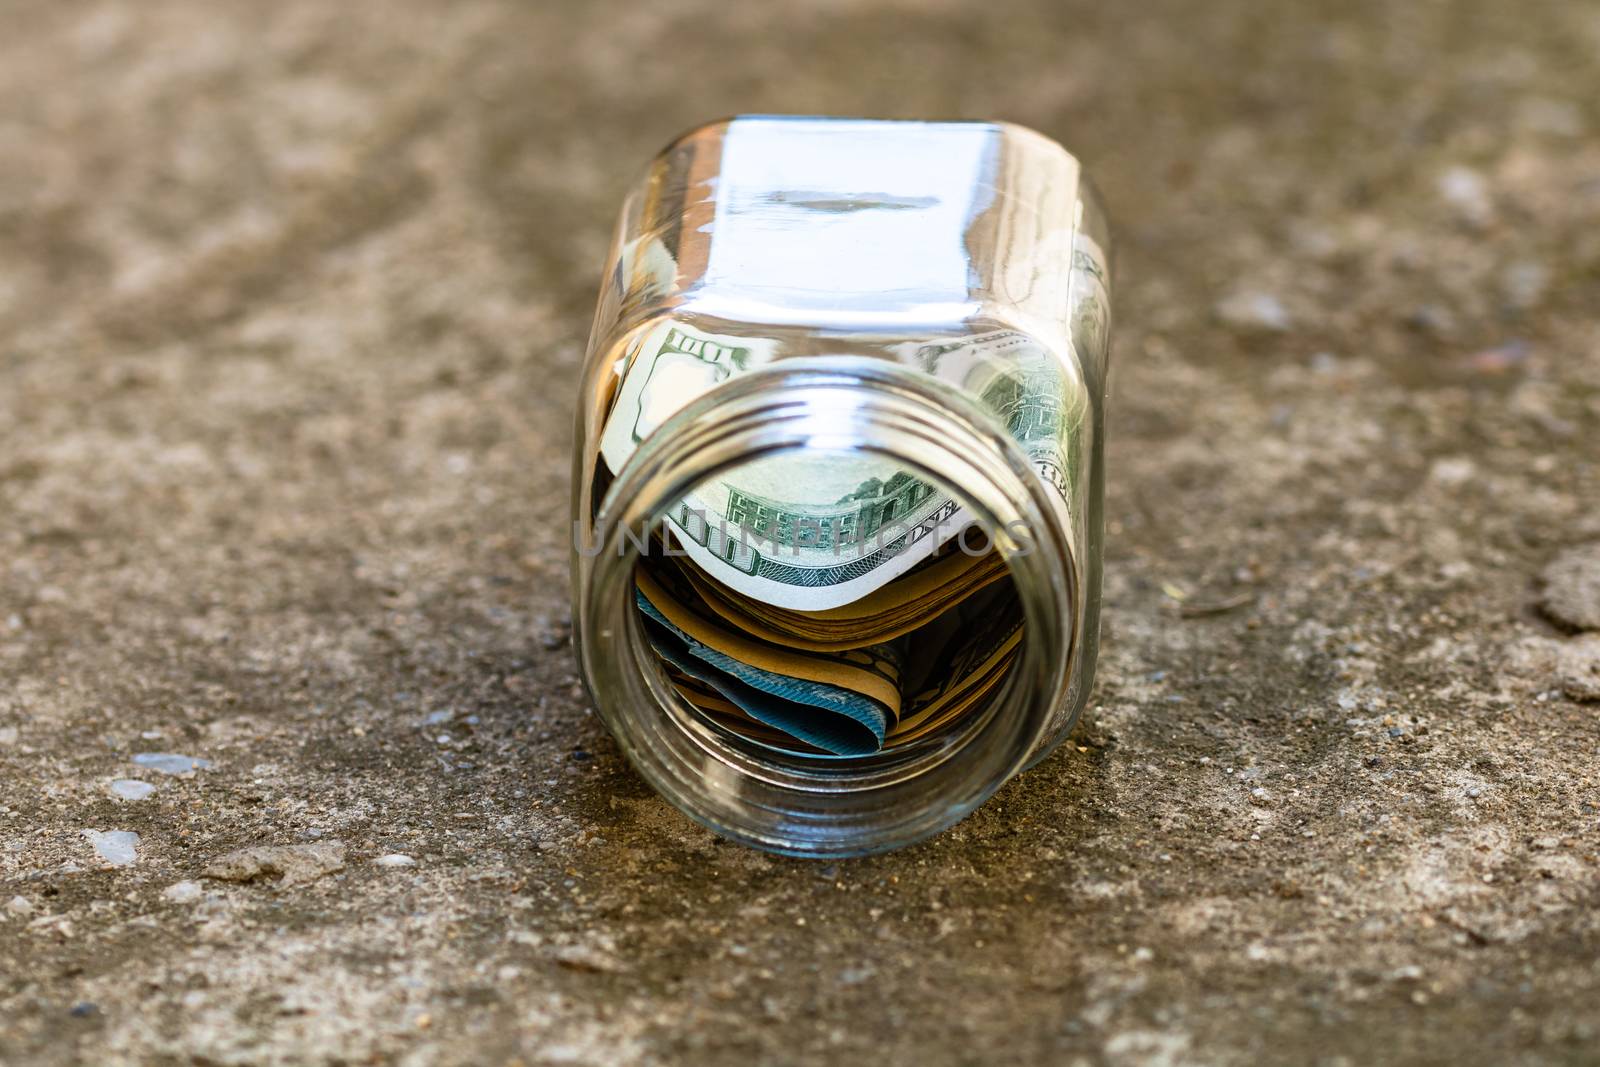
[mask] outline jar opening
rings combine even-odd
[[[643,636],[668,691],[725,740],[752,754],[807,767],[849,760],[870,761],[944,743],[984,712],[1003,685],[1025,639],[1021,606],[1009,564],[959,492],[882,454],[805,448],[740,464],[700,483],[658,518],[636,564],[634,580]]]
[[[597,553],[580,579],[579,645],[600,711],[628,756],[657,789],[689,814],[728,836],[775,851],[836,856],[891,849],[936,832],[970,812],[1022,766],[1049,733],[1070,673],[1079,604],[1071,525],[1012,440],[969,401],[903,369],[806,362],[736,379],[674,415],[640,447],[605,493],[595,523]],[[820,686],[876,698],[854,703],[830,691],[828,715],[784,716],[788,692],[719,659],[718,625],[737,636],[756,624],[792,630],[798,619],[813,645],[847,642],[859,619],[838,619],[839,606],[802,588],[776,606],[738,583],[785,575],[782,567],[750,568],[745,546],[720,542],[684,508],[685,501],[703,501],[709,484],[724,488],[717,514],[727,517],[730,483],[739,482],[745,519],[760,511],[760,485],[782,485],[792,497],[799,471],[812,471],[811,494],[821,503],[837,502],[836,484],[885,466],[904,475],[890,490],[862,479],[879,518],[909,500],[926,508],[928,494],[943,494],[982,536],[969,535],[942,555],[918,545],[911,560],[904,540],[889,565],[914,576],[939,567],[989,591],[967,613],[942,622],[971,658],[960,678],[972,685],[938,705],[906,697],[879,676],[904,669],[914,630],[874,617],[888,641],[799,665],[761,662],[778,679],[801,673]],[[822,523],[803,534],[790,513],[765,532],[779,545],[867,532]],[[937,634],[923,633],[911,669],[934,675]],[[721,559],[728,582],[706,580]],[[876,646],[901,642],[898,662]],[[860,562],[843,559],[838,577],[860,569]],[[844,508],[859,525],[871,508]]]

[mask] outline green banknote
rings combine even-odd
[[[894,459],[865,453],[821,454],[803,452],[776,455],[748,463],[696,488],[666,515],[689,556],[707,576],[746,598],[781,609],[823,612],[861,600],[912,569],[973,524],[962,504]],[[1061,359],[1028,336],[1009,330],[934,341],[889,345],[883,356],[956,384],[999,417],[1035,463],[1042,477],[1066,497],[1073,459],[1067,452],[1070,430],[1083,411],[1084,390]],[[601,439],[601,454],[614,472],[671,413],[730,377],[755,371],[775,359],[775,341],[706,333],[681,323],[665,323],[650,331],[618,366],[621,381]]]

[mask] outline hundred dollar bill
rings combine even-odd
[[[709,334],[669,320],[648,331],[618,362],[616,370],[622,380],[602,431],[599,451],[612,472],[617,472],[645,438],[682,407],[732,377],[739,376],[772,361],[777,345],[768,339]]]
[[[943,528],[957,511],[952,501],[890,460],[868,455],[783,456],[748,466],[689,495],[667,514],[689,556],[712,578],[763,602],[796,609],[822,609],[851,603],[910,569],[950,534]],[[651,330],[619,366],[620,386],[601,436],[600,453],[611,470],[618,471],[641,442],[673,413],[720,383],[771,362],[777,349],[772,340],[709,333],[670,321]]]
[[[707,576],[749,598],[781,608],[820,611],[856,602],[912,569],[967,523],[961,508],[949,495],[884,458],[865,454],[816,455],[797,453],[773,456],[742,466],[688,495],[667,515],[687,555]]]
[[[710,577],[745,597],[783,610],[826,611],[857,602],[912,569],[972,523],[959,502],[891,459],[865,454],[819,456],[802,453],[770,457],[747,464],[695,490],[666,515],[689,557]],[[888,346],[884,357],[915,367],[962,389],[1000,417],[1034,462],[1042,477],[1066,499],[1076,458],[1066,453],[1073,425],[1083,416],[1085,394],[1070,365],[1024,333],[994,331],[933,342],[905,342]],[[776,340],[710,333],[669,321],[654,328],[617,364],[621,384],[600,440],[600,453],[613,471],[619,470],[643,439],[673,413],[722,382],[773,362],[779,349]],[[1099,342],[1104,335],[1104,259],[1089,241],[1074,258],[1074,337]]]

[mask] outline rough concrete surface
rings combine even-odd
[[[1600,535],[1600,10],[1590,3],[943,0],[795,3],[54,2],[10,0],[0,53],[0,1063],[1089,1063],[1593,1063],[1600,1059],[1600,635],[1552,619],[1544,574],[1561,557],[1570,619]],[[896,855],[824,866],[722,845],[655,798],[619,758],[578,686],[565,631],[569,404],[614,209],[634,169],[682,127],[736,110],[1010,118],[1058,136],[1088,161],[1121,228],[1104,660],[1096,704],[1071,743],[949,834]],[[245,882],[206,876],[281,847]]]

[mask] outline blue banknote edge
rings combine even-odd
[[[873,754],[880,750],[886,737],[888,717],[886,709],[870,699],[839,687],[779,675],[752,667],[707,646],[678,629],[658,611],[641,590],[636,590],[636,603],[647,620],[646,629],[657,652],[672,665],[712,687],[754,719],[834,755],[847,757]]]

